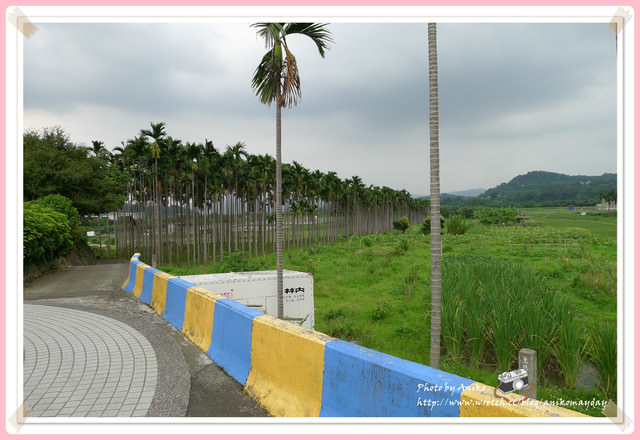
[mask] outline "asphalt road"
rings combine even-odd
[[[120,289],[126,278],[129,265],[127,260],[105,262],[96,265],[68,267],[45,275],[24,286],[24,305],[44,306],[25,308],[25,346],[35,347],[39,344],[27,344],[27,325],[38,327],[37,319],[27,320],[26,312],[33,314],[35,310],[46,311],[48,307],[62,308],[71,316],[73,310],[100,315],[107,324],[113,319],[121,324],[117,326],[119,332],[130,332],[132,337],[137,336],[143,346],[150,346],[155,354],[156,383],[152,401],[145,410],[148,417],[269,417],[267,413],[243,391],[242,386],[215,364],[198,348],[173,327],[156,314],[154,310],[134,297]],[[57,329],[71,335],[69,345],[78,344],[76,336],[78,327],[73,328],[61,318],[61,326],[67,325],[68,329]],[[32,361],[28,367],[37,370]],[[92,316],[85,313],[74,313],[83,316]],[[110,370],[119,370],[121,375],[122,367]],[[134,357],[139,357],[140,349]],[[100,320],[96,319],[96,326]]]

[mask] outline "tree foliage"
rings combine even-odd
[[[59,127],[42,129],[42,132],[28,131],[23,135],[24,167],[24,199],[29,201],[52,194],[59,194],[68,198],[82,215],[97,214],[119,209],[124,202],[128,177],[116,166],[111,163],[111,155],[95,151],[99,150],[95,144],[93,150],[72,144],[66,133]]]
[[[79,226],[80,222],[80,218],[78,210],[73,205],[71,200],[59,194],[52,194],[35,200],[32,202],[41,206],[50,208],[57,212],[65,215],[75,242],[83,238],[80,234]]]
[[[70,225],[67,218],[64,214],[57,212],[53,209],[36,202],[24,202],[23,257],[25,265],[43,263],[53,260],[56,258],[67,255],[73,247],[73,239]]]
[[[466,219],[472,219],[474,216],[474,208],[467,206],[456,206],[446,205],[441,207],[441,215],[446,218],[450,218],[454,216],[460,216]]]
[[[393,223],[393,227],[395,230],[399,230],[403,233],[405,233],[408,228],[409,228],[410,224],[409,220],[405,215],[398,220],[394,220]]]
[[[422,224],[421,229],[422,233],[426,235],[431,233],[431,216],[427,216],[424,220]],[[440,216],[440,222],[441,230],[444,229],[445,224],[445,220],[443,216]]]
[[[447,233],[454,235],[463,235],[468,231],[471,226],[461,215],[453,215],[447,222]]]
[[[540,171],[533,171],[526,174],[517,176],[510,181],[497,186],[487,191],[479,197],[493,204],[517,206],[545,206],[580,205],[594,205],[600,202],[600,194],[616,190],[617,182],[617,174],[606,173],[601,176],[587,176],[583,175],[571,176],[563,174]]]
[[[238,250],[252,255],[274,251],[276,240],[274,222],[278,204],[276,200],[276,161],[273,156],[250,154],[242,141],[219,149],[211,140],[185,142],[171,137],[168,129],[159,140],[151,136],[136,136],[114,150],[113,162],[123,169],[130,177],[125,208],[116,214],[117,246],[122,257],[131,251],[158,255],[159,261],[185,260],[203,262],[223,260]],[[312,170],[295,161],[282,164],[282,203],[286,226],[283,232],[284,247],[288,248],[338,240],[342,236],[391,230],[393,219],[405,216],[413,223],[418,223],[425,217],[428,201],[414,199],[407,191],[365,184],[359,176],[343,179],[333,171]],[[158,150],[155,156],[150,145],[157,141]]]
[[[112,174],[126,177],[124,191],[126,202],[108,216],[103,234],[112,232],[117,255],[130,256],[132,252],[158,256],[158,263],[177,261],[207,263],[223,260],[238,251],[253,255],[273,252],[276,240],[274,227],[276,162],[271,155],[251,155],[242,142],[218,149],[211,140],[184,142],[171,136],[163,123],[151,123],[151,130],[143,129],[109,153],[98,140],[90,150],[72,145],[63,131],[58,129],[25,133],[25,163],[25,194],[25,200],[41,198],[38,202],[64,212],[71,220],[76,216],[63,197],[72,201],[80,216],[92,211],[71,197],[64,179],[73,179],[54,169],[77,155],[85,165],[87,160],[100,161]],[[365,184],[360,177],[341,178],[333,171],[310,170],[296,161],[282,164],[282,203],[286,224],[283,237],[285,249],[338,240],[344,236],[386,231],[391,229],[393,220],[405,215],[411,223],[418,223],[425,217],[429,201],[414,199],[407,191]],[[100,195],[95,194],[93,204],[106,206]],[[46,167],[41,162],[46,162],[51,156],[54,165]],[[55,178],[53,182],[46,181],[47,172]]]
[[[540,171],[529,172],[529,173],[517,176],[511,180],[488,190],[476,197],[472,197],[447,194],[442,195],[441,204],[450,207],[460,207],[473,208],[481,206],[497,206],[542,207],[575,205],[580,206],[593,206],[601,202],[605,195],[612,196],[617,193],[617,174],[607,173],[600,176],[592,176],[580,175],[572,176],[563,174]]]
[[[504,224],[511,224],[516,222],[517,212],[516,208],[504,208],[482,207],[475,210],[474,217],[480,220],[480,223],[485,225]]]

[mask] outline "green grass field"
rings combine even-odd
[[[618,218],[615,216],[606,216],[602,211],[598,211],[593,207],[577,207],[573,212],[565,207],[562,208],[525,208],[520,211],[532,217],[532,220],[546,226],[562,228],[583,228],[601,237],[616,240],[617,236],[617,222]]]
[[[617,293],[617,275],[616,218],[554,208],[523,209],[531,226],[484,226],[477,223],[464,235],[443,234],[443,336],[441,369],[492,385],[504,366],[515,367],[518,349],[529,344],[546,353],[538,390],[538,399],[576,398],[605,400],[605,392],[615,400],[615,347],[615,332]],[[405,234],[389,233],[347,238],[337,243],[287,251],[284,257],[285,268],[313,273],[317,331],[402,358],[429,365],[430,323],[430,239],[421,233],[417,224]],[[238,252],[213,267],[160,267],[173,275],[275,269],[275,256],[248,259]],[[601,374],[601,388],[588,391],[580,390],[580,374],[586,361],[597,365]],[[475,330],[471,324],[474,314],[495,317],[481,322]],[[453,316],[460,310],[467,310],[465,319],[456,317],[444,322],[445,308]],[[574,408],[591,415],[602,416],[600,409]],[[482,297],[482,304],[475,302],[480,291],[489,293]],[[536,329],[548,333],[536,336]]]

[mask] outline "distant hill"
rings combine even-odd
[[[486,189],[470,189],[468,190],[459,191],[453,192],[449,192],[445,194],[447,195],[455,196],[468,197],[476,197],[486,192]]]
[[[476,197],[484,193],[487,189],[471,189],[467,190],[442,193],[440,198],[445,198],[449,199],[451,198],[466,197],[464,198],[472,197]],[[430,195],[413,196],[418,199],[426,199],[426,200],[430,199]]]
[[[607,173],[600,176],[591,176],[579,175],[573,176],[543,171],[533,171],[526,174],[517,176],[507,183],[503,183],[482,193],[479,198],[491,204],[503,204],[521,206],[553,205],[558,206],[570,204],[581,205],[589,205],[599,203],[601,194],[617,190],[617,174]]]

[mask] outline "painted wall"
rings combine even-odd
[[[582,414],[561,408],[543,405],[531,398],[524,404],[509,403],[523,398],[518,395],[508,395],[507,400],[495,397],[492,387],[455,375],[349,343],[262,313],[181,279],[169,275],[141,262],[139,254],[134,254],[130,261],[128,276],[122,287],[124,291],[136,296],[179,330],[231,376],[244,386],[246,392],[274,416],[293,417],[586,417]]]

